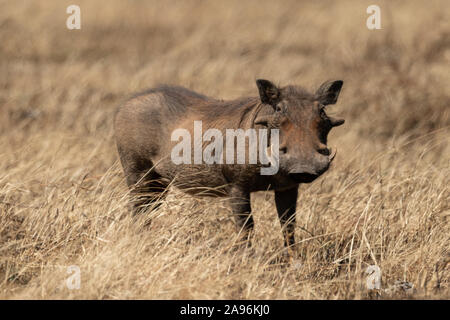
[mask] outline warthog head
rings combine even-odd
[[[328,116],[325,111],[326,105],[335,104],[343,84],[341,80],[324,82],[313,95],[298,86],[287,86],[280,89],[268,80],[256,80],[262,104],[270,105],[273,109],[270,113],[260,115],[255,119],[255,123],[266,127],[279,129],[279,165],[280,171],[286,174],[296,182],[311,182],[327,170],[334,158],[335,154],[327,145],[327,136],[331,129],[344,123],[344,119],[338,119]]]

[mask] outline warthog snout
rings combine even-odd
[[[290,178],[295,181],[299,183],[310,183],[316,179],[328,170],[336,155],[336,148],[334,151],[330,148],[322,148],[318,150],[318,154],[313,159],[309,161],[310,165],[298,165],[296,166],[288,172]]]

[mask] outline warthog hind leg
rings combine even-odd
[[[168,185],[159,174],[154,171],[152,160],[142,159],[135,156],[133,157],[124,153],[121,153],[119,147],[119,152],[126,179],[127,184],[130,188],[132,209],[134,214],[151,209],[155,209],[159,207],[160,203],[159,201],[165,197],[167,185]]]

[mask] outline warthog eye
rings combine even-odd
[[[282,112],[285,108],[285,107],[284,103],[281,102],[275,105],[275,112]]]
[[[329,119],[324,110],[324,108],[321,108],[320,111],[320,117],[327,122],[329,122]]]
[[[326,114],[323,107],[320,110],[320,114],[321,120],[319,126],[319,138],[322,142],[326,144],[327,138],[327,136],[332,127],[332,124],[330,119]]]

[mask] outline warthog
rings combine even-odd
[[[327,136],[332,127],[342,125],[345,120],[332,118],[325,113],[325,107],[336,102],[344,81],[327,81],[313,94],[298,86],[279,87],[266,80],[256,80],[259,96],[226,101],[211,98],[181,87],[171,86],[160,86],[139,94],[128,100],[118,111],[115,118],[115,133],[118,150],[128,186],[132,189],[135,211],[151,206],[159,199],[165,195],[167,186],[171,184],[188,193],[202,195],[228,196],[239,230],[250,231],[253,227],[253,219],[251,215],[250,196],[251,192],[267,190],[274,190],[276,207],[283,229],[286,247],[294,244],[294,230],[296,205],[299,183],[311,183],[328,169],[334,157],[327,145]],[[214,128],[223,133],[228,129],[278,129],[279,144],[279,168],[275,175],[261,175],[260,170],[263,165],[259,162],[253,165],[248,162],[248,154],[244,164],[212,163],[175,164],[171,157],[174,146],[179,142],[173,140],[172,132],[181,128],[194,133],[194,121],[201,121],[203,129]]]

